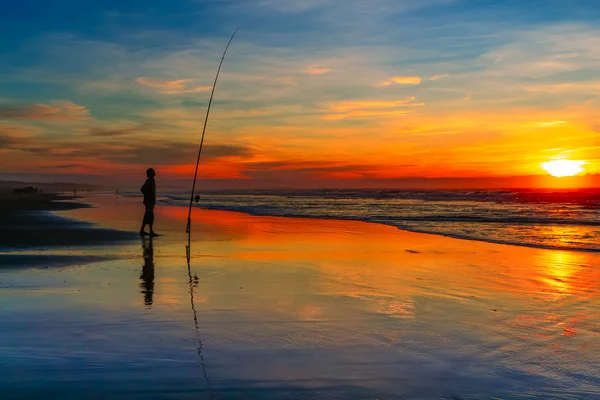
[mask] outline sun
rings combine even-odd
[[[542,168],[549,174],[555,177],[560,177],[573,176],[583,172],[584,171],[583,166],[585,163],[584,161],[574,160],[552,160],[554,161],[549,161],[542,164]]]

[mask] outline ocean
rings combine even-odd
[[[290,190],[286,191],[237,191],[200,193],[200,201],[195,206],[207,209],[244,212],[252,215],[354,220],[386,224],[405,230],[487,242],[554,249],[586,251],[600,251],[600,190],[559,191],[539,190],[462,191],[369,190]],[[189,203],[189,194],[171,193],[162,196],[159,203],[166,205],[184,205]]]

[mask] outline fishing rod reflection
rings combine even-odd
[[[194,289],[198,288],[199,284],[199,279],[196,274],[192,275],[191,262],[191,235],[188,231],[186,250],[186,255],[190,300],[190,304],[193,316],[194,325],[196,337],[197,346],[196,350],[202,370],[204,379],[206,383],[206,388],[210,395],[209,399],[215,399],[215,394],[212,388],[210,380],[208,376],[206,365],[202,351],[204,346],[200,333],[197,310],[196,311],[194,296]]]
[[[142,241],[143,255],[144,263],[140,277],[141,282],[140,283],[141,292],[144,296],[144,305],[151,307],[153,303],[154,286],[155,276],[155,271],[153,247],[152,236],[143,236]]]

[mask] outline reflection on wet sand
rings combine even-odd
[[[214,399],[215,396],[211,386],[202,352],[203,347],[203,343],[200,332],[197,313],[194,298],[194,289],[198,287],[198,283],[199,279],[197,275],[192,276],[191,265],[191,236],[190,227],[188,226],[187,236],[186,255],[190,301],[193,316],[195,331],[197,346],[196,350],[202,370],[207,389],[210,395],[210,400]]]
[[[127,260],[111,266],[109,280],[121,273],[123,285],[142,288],[145,305],[154,304],[149,312],[140,312],[139,290],[129,291],[132,301],[113,286],[99,285],[91,308],[101,304],[100,327],[113,317],[124,336],[108,334],[110,349],[120,346],[129,351],[123,365],[148,357],[148,364],[139,364],[148,377],[174,391],[183,387],[219,398],[357,398],[450,398],[512,398],[552,391],[556,398],[596,398],[600,347],[596,345],[598,335],[600,272],[598,254],[543,250],[450,239],[439,236],[403,232],[389,226],[356,222],[262,217],[199,209],[193,219],[192,249],[184,260],[186,210],[176,207],[162,207],[156,212],[163,236],[153,241],[158,258],[153,260],[152,243],[144,243],[144,267],[141,277],[128,275]],[[338,384],[349,389],[342,395],[328,395],[326,390]],[[89,355],[89,363],[94,366],[105,353]],[[138,244],[134,248],[136,272],[141,261]],[[312,391],[310,395],[290,394],[299,387]],[[49,343],[62,351],[60,336]],[[79,214],[97,213],[100,208],[78,210]],[[35,331],[28,330],[28,343],[35,343]],[[130,247],[121,247],[120,253],[128,257]],[[107,369],[120,364],[109,359]],[[154,277],[155,260],[160,272]],[[259,387],[265,392],[247,393]],[[54,320],[44,322],[44,326],[53,326]],[[165,371],[174,376],[164,380]],[[458,385],[463,393],[454,394]]]
[[[141,292],[144,296],[144,304],[147,306],[152,306],[154,290],[155,272],[153,245],[152,237],[143,237],[142,239],[143,255],[144,263],[140,277],[141,282],[140,283]]]

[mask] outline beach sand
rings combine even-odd
[[[0,361],[2,398],[221,399],[419,399],[600,398],[598,361],[600,256],[594,253],[557,251],[491,244],[401,231],[393,227],[363,222],[252,216],[230,212],[194,210],[190,265],[186,260],[186,208],[159,206],[156,211],[156,230],[164,235],[151,241],[130,237],[138,230],[143,208],[137,199],[104,194],[84,199],[95,207],[56,211],[60,217],[86,222],[85,229],[107,233],[120,231],[120,241],[53,240],[59,242],[23,249],[3,249],[4,265],[0,264]],[[47,263],[43,257],[74,257],[73,262]]]

